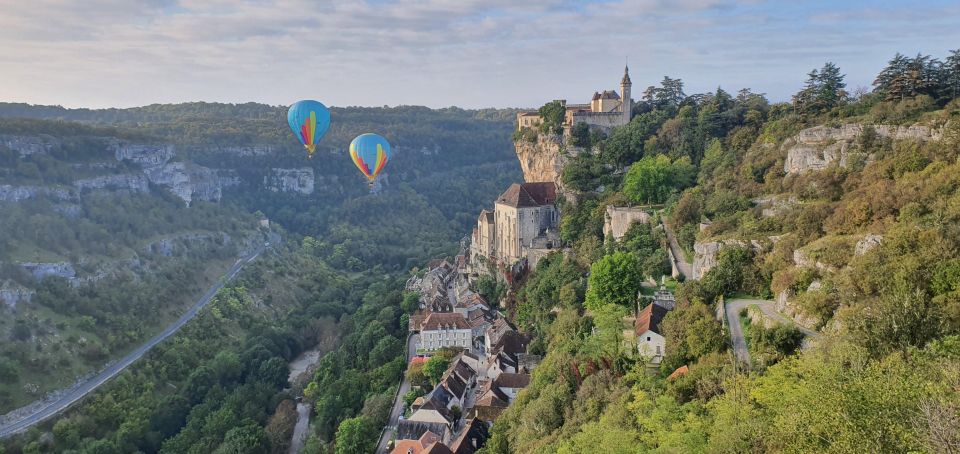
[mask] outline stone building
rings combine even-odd
[[[429,314],[422,323],[420,345],[418,350],[422,352],[432,352],[442,348],[457,347],[467,349],[471,347],[473,338],[471,327],[463,315],[458,313],[443,313],[435,312]]]
[[[559,246],[559,239],[556,233],[559,221],[559,211],[556,205],[556,184],[552,182],[538,182],[536,183],[515,183],[496,199],[493,212],[483,210],[478,219],[477,226],[472,233],[471,252],[471,263],[478,267],[485,261],[509,266],[528,257],[529,252],[533,250],[551,249]]]
[[[566,111],[564,126],[566,130],[579,123],[584,123],[592,127],[607,130],[630,123],[632,106],[631,91],[632,83],[630,79],[628,67],[626,67],[620,83],[620,94],[613,90],[607,90],[600,92],[595,92],[589,104],[567,104],[565,100],[560,100]],[[528,111],[517,114],[517,129],[537,127],[543,120],[536,111]]]

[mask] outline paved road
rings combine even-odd
[[[404,373],[404,376],[396,397],[393,409],[392,408],[388,425],[382,433],[377,448],[376,453],[388,453],[387,444],[393,437],[397,429],[399,418],[402,415],[405,404],[403,400],[404,395],[410,390],[410,384]],[[419,334],[414,334],[408,337],[407,354],[407,365],[410,361],[416,354],[416,348],[419,341]]]
[[[666,223],[661,220],[661,223],[667,236],[670,249],[676,260],[677,267],[686,280],[690,280],[694,279],[692,269],[692,265],[688,262],[686,262],[684,253],[671,229]]]
[[[749,366],[751,362],[741,323],[739,319],[739,313],[742,309],[755,304],[762,312],[767,317],[798,328],[809,339],[817,338],[820,334],[804,327],[796,323],[791,319],[778,312],[773,301],[753,299],[731,299],[726,301],[725,307],[726,317],[729,323],[729,328],[732,346],[736,356],[739,361]],[[803,348],[809,347],[809,342],[805,340]]]
[[[109,365],[96,375],[71,388],[60,397],[23,418],[19,420],[0,427],[0,439],[23,431],[43,421],[56,415],[87,395],[134,363],[154,347],[169,337],[181,328],[206,306],[217,292],[228,282],[235,278],[245,265],[257,258],[265,250],[265,245],[260,245],[252,253],[238,260],[228,271],[223,278],[217,281],[188,311],[159,334],[121,359]],[[272,244],[279,241],[279,237],[274,235],[270,240]]]

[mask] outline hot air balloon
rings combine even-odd
[[[317,101],[309,100],[302,100],[291,105],[288,111],[288,123],[294,134],[307,150],[309,158],[314,154],[316,145],[329,128],[330,120],[330,114],[325,105]]]
[[[389,160],[391,153],[390,145],[382,136],[371,133],[366,133],[358,136],[350,143],[349,152],[354,163],[367,178],[372,190],[374,182]]]

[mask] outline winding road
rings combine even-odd
[[[754,299],[729,299],[725,305],[725,310],[730,332],[731,344],[738,361],[749,366],[751,362],[743,330],[739,317],[739,312],[748,306],[755,305],[760,309],[764,316],[799,329],[806,337],[802,349],[809,346],[808,340],[817,338],[820,334],[798,324],[794,321],[777,311],[774,301]]]
[[[257,258],[266,248],[279,241],[279,236],[275,234],[270,234],[268,242],[261,245],[244,257],[240,258],[227,272],[227,273],[212,286],[203,295],[185,314],[165,328],[162,332],[119,360],[109,364],[97,374],[85,380],[62,392],[60,396],[19,419],[0,426],[0,439],[23,431],[35,425],[60,413],[117,375],[142,357],[154,347],[175,333],[200,312],[224,285],[234,279],[244,266]]]
[[[406,377],[405,373],[396,396],[394,406],[391,412],[388,424],[382,432],[377,448],[376,453],[384,453],[388,452],[387,447],[388,443],[393,437],[397,429],[399,418],[402,415],[405,405],[403,398],[410,389],[410,384]],[[419,334],[413,334],[408,337],[407,346],[407,355],[406,362],[408,365],[410,361],[416,354],[416,347],[419,341]]]

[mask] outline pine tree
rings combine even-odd
[[[945,60],[942,68],[943,72],[943,77],[944,87],[943,94],[949,99],[954,99],[960,96],[960,49],[950,50],[950,54]]]

